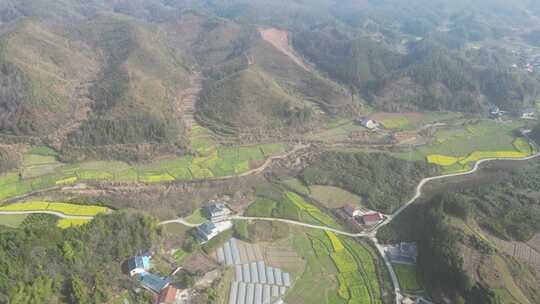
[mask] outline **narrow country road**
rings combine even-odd
[[[44,211],[38,210],[34,210],[36,211],[0,211],[0,215],[19,215],[40,214],[47,214],[56,216],[65,219],[84,219],[91,220],[95,217],[91,216],[67,215],[60,212],[42,210]]]
[[[201,224],[196,224],[190,223],[180,218],[177,219],[164,221],[163,221],[158,224],[159,225],[163,225],[175,223],[178,223],[188,227],[194,228],[199,226]]]

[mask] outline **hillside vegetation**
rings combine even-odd
[[[478,187],[465,187],[452,193],[444,193],[437,195],[425,204],[416,205],[407,210],[388,226],[379,231],[378,237],[385,242],[414,241],[419,244],[419,273],[425,284],[435,295],[439,289],[454,296],[457,303],[536,303],[540,296],[533,287],[539,275],[533,263],[501,247],[496,239],[527,242],[540,231],[540,212],[537,193],[539,179],[538,164],[533,164],[530,168],[515,170],[491,185],[485,185]],[[521,243],[514,243],[519,247]]]
[[[301,173],[301,177],[306,185],[327,185],[340,187],[361,196],[363,202],[368,208],[388,213],[398,208],[403,203],[409,200],[412,196],[415,188],[421,179],[425,177],[435,175],[436,171],[435,167],[424,162],[411,162],[394,158],[383,153],[355,153],[333,152],[324,152],[319,156]]]

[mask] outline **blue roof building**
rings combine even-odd
[[[141,283],[142,287],[156,293],[160,293],[160,291],[169,286],[171,282],[171,278],[163,278],[158,276],[151,273],[143,272],[145,273],[141,273]]]
[[[143,273],[150,269],[151,266],[150,261],[150,256],[137,256],[130,258],[128,261],[128,269],[130,273],[130,276],[132,276]]]

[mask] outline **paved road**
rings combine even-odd
[[[64,214],[60,212],[52,211],[39,211],[35,210],[37,211],[0,211],[0,215],[19,215],[40,214],[48,214],[56,216],[65,219],[86,219],[91,220],[95,217],[91,216],[87,216],[69,215]]]
[[[164,225],[174,223],[178,223],[184,225],[188,227],[190,227],[194,228],[199,226],[201,224],[196,224],[190,223],[180,218],[177,219],[164,221],[163,221],[158,224],[159,225]]]

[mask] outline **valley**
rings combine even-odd
[[[419,0],[358,1],[210,0],[27,1],[0,0],[0,304],[282,304],[286,303],[361,304],[531,304],[539,302],[540,165],[540,77],[535,66],[540,10],[535,2]]]

